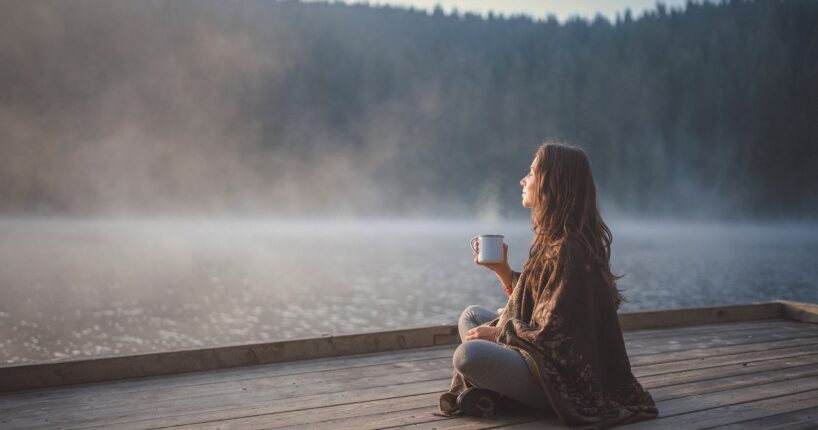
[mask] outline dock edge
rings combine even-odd
[[[87,383],[257,365],[436,346],[456,344],[460,342],[456,324],[425,327],[251,344],[246,344],[123,356],[98,357],[87,359],[66,360],[0,367],[0,392],[4,392]],[[808,323],[818,323],[818,305],[790,301],[779,300],[763,303],[697,308],[631,312],[619,314],[622,330],[657,329],[684,326],[781,318]]]

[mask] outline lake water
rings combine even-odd
[[[494,274],[473,264],[468,239],[475,234],[497,233],[506,235],[512,267],[520,271],[533,236],[527,222],[433,221],[343,221],[31,220],[0,219],[0,365],[83,357],[139,353],[453,323],[466,305],[479,304],[495,309],[507,301]],[[612,264],[614,272],[626,276],[618,282],[629,301],[622,306],[623,311],[759,302],[777,299],[818,302],[818,227],[810,225],[723,225],[617,221],[609,223],[614,235]]]

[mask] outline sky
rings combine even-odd
[[[552,14],[562,21],[569,17],[577,15],[588,18],[593,18],[598,12],[614,21],[617,13],[629,8],[635,16],[641,15],[643,11],[655,8],[656,0],[507,0],[495,0],[491,1],[479,0],[373,0],[369,1],[359,0],[337,1],[348,3],[368,3],[372,5],[390,5],[400,7],[413,7],[417,9],[433,10],[436,5],[440,5],[446,13],[450,13],[454,8],[461,12],[471,12],[480,14],[484,16],[490,11],[508,16],[521,13],[540,19]],[[678,8],[683,7],[687,0],[665,0],[661,2],[671,8]]]

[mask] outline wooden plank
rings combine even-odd
[[[679,335],[696,333],[700,334],[726,332],[735,332],[776,327],[801,327],[803,323],[786,319],[770,319],[768,320],[758,320],[727,323],[707,324],[692,326],[641,330],[623,331],[623,336],[626,341],[637,339],[657,337],[666,337]]]
[[[781,300],[775,301],[782,305],[782,314],[787,318],[806,323],[818,323],[818,304],[814,304]]]
[[[699,411],[712,408],[742,403],[792,394],[805,391],[818,390],[818,377],[813,376],[792,380],[788,380],[756,385],[752,391],[740,388],[721,391],[698,395],[694,395],[657,402],[661,415],[668,417]]]
[[[313,430],[328,429],[351,429],[358,430],[400,427],[410,425],[429,424],[441,429],[451,425],[471,427],[478,423],[480,429],[484,425],[497,425],[502,422],[514,422],[535,420],[547,415],[528,409],[523,409],[501,413],[489,420],[485,420],[468,417],[442,417],[435,415],[439,393],[433,394],[353,404],[312,410],[307,415],[302,411],[238,418],[229,420],[195,423],[173,428],[178,430],[191,429],[213,430],[218,429],[240,429],[244,430],[309,428]],[[554,422],[560,422],[554,417]]]
[[[818,364],[818,353],[813,354],[784,358],[775,358],[764,360],[737,363],[678,372],[673,372],[639,377],[639,381],[644,385],[654,388],[725,377],[740,377],[744,375],[772,370],[814,365]]]
[[[662,387],[648,387],[655,401],[660,401],[727,390],[733,390],[743,388],[753,389],[757,386],[774,382],[793,380],[801,378],[818,377],[818,365],[801,366],[790,368],[772,370],[743,375],[739,378],[734,376],[695,381]]]
[[[739,321],[781,318],[783,310],[783,304],[775,302],[755,304],[682,309],[651,311],[624,313],[620,315],[620,323],[623,330],[631,330],[653,328],[664,328]]]
[[[809,369],[809,371],[799,375],[791,374],[785,376],[799,379],[793,383],[788,383],[789,378],[783,381],[777,380],[776,384],[760,384],[765,379],[756,379],[753,384],[754,390],[738,389],[732,389],[717,393],[710,393],[711,398],[721,399],[722,403],[727,402],[740,402],[783,393],[808,387],[818,388],[818,377],[808,378],[803,377],[806,373],[817,374],[818,369]],[[444,424],[434,423],[434,428],[438,429],[445,428],[498,428],[513,428],[517,429],[528,428],[563,428],[560,422],[552,418],[539,420],[534,423],[524,423],[508,426],[506,422],[499,421],[479,422],[472,422],[462,426],[457,420],[448,421]],[[429,423],[423,415],[400,414],[396,415],[384,414],[396,418],[400,424],[406,424],[407,419],[420,419],[422,422],[406,428],[418,427],[423,429]],[[690,408],[692,404],[701,406],[701,402],[692,402],[683,399],[675,404],[671,402],[657,402],[661,410],[670,407],[676,407],[676,412],[685,407]],[[367,421],[359,419],[351,419],[347,422],[366,423]],[[690,393],[695,393],[697,398],[705,397],[693,390]],[[707,394],[709,388],[705,387],[703,393]],[[774,378],[767,378],[768,382]],[[651,420],[647,422],[657,424]],[[665,428],[676,428],[674,427],[661,427]]]
[[[662,411],[670,409],[672,413],[688,410],[692,407],[702,407],[702,402],[689,400],[693,398],[700,399],[709,395],[711,399],[720,399],[721,404],[730,404],[767,398],[772,396],[789,394],[793,390],[798,390],[806,387],[818,389],[818,376],[810,378],[800,378],[796,381],[785,380],[774,383],[760,384],[756,383],[753,390],[739,389],[723,390],[719,392],[682,398],[675,401],[657,402]],[[400,426],[408,426],[405,428],[424,427],[430,423],[439,420],[430,416],[429,406],[415,409],[379,414],[371,416],[341,418],[316,425],[310,425],[310,428],[321,429],[330,429],[334,428],[347,429],[362,429],[385,428]],[[513,424],[502,419],[480,420],[465,418],[433,424],[436,429],[451,428],[487,428],[499,425]],[[512,415],[517,423],[529,421],[530,415]]]
[[[618,427],[623,430],[641,430],[666,429],[683,430],[704,429],[737,422],[795,411],[818,406],[818,390],[807,390],[795,393],[763,398],[747,401],[733,400],[728,395],[716,393],[699,397],[687,399],[693,408],[698,408],[688,413],[668,415],[662,411],[662,402],[658,403],[660,410],[660,416],[656,419],[648,420]],[[553,421],[542,420],[520,425],[496,427],[511,430],[526,430],[548,427],[536,427],[540,425],[553,425]],[[752,396],[738,396],[743,400]]]
[[[153,391],[152,397],[180,395],[188,390],[194,392],[204,390],[215,393],[233,388],[245,388],[252,387],[255,381],[265,385],[288,384],[298,380],[306,383],[315,379],[330,379],[356,372],[364,372],[371,376],[379,374],[409,372],[429,368],[430,362],[438,367],[451,367],[453,348],[448,347],[442,349],[413,351],[404,355],[388,354],[382,353],[376,356],[358,356],[358,359],[346,358],[330,359],[324,359],[311,365],[295,366],[267,365],[263,373],[252,367],[246,368],[244,372],[233,370],[216,378],[206,372],[153,379],[148,386],[139,384],[140,380],[41,389],[15,394],[0,395],[0,411],[26,407],[35,407],[48,402],[52,403],[70,399],[83,402],[100,404],[113,396],[134,395],[148,391]],[[175,383],[175,379],[184,379],[183,383]],[[399,360],[407,356],[409,360]]]
[[[244,401],[240,398],[226,401],[217,407],[204,408],[193,413],[154,413],[151,408],[136,404],[118,411],[101,411],[106,414],[71,414],[61,404],[44,414],[20,413],[2,416],[9,424],[8,428],[21,429],[40,429],[44,427],[81,428],[95,428],[140,429],[176,426],[201,421],[208,421],[246,416],[272,414],[293,411],[311,413],[315,408],[358,403],[423,394],[439,394],[446,388],[447,380],[434,380],[411,383],[407,383],[328,393],[293,398],[279,399],[274,402]],[[74,405],[80,409],[85,405]]]
[[[692,359],[636,366],[632,366],[633,374],[639,378],[652,375],[662,374],[700,369],[711,368],[732,364],[742,364],[757,361],[785,358],[809,355],[814,355],[818,350],[818,346],[814,345],[809,345],[805,346],[799,346],[746,353],[739,352],[734,354],[710,357],[702,357],[694,360]]]
[[[713,404],[702,403],[697,410],[687,413],[670,415],[653,420],[633,424],[625,428],[632,430],[666,428],[685,430],[702,429],[785,413],[811,408],[818,406],[818,390],[813,389],[748,401],[740,402],[733,402],[724,399]]]
[[[64,399],[73,398],[91,390],[101,397],[111,394],[119,394],[180,387],[190,387],[223,382],[239,382],[251,379],[301,374],[306,373],[396,363],[406,363],[419,360],[452,358],[456,345],[448,346],[422,348],[397,352],[385,352],[291,362],[207,371],[115,381],[36,389],[17,392],[0,393],[0,404],[9,399],[18,399],[26,403],[38,400]]]
[[[223,420],[201,421],[173,428],[180,430],[187,429],[216,430],[214,429],[266,429],[281,428],[291,426],[308,426],[312,429],[326,428],[328,424],[342,418],[373,416],[391,412],[399,412],[424,408],[428,413],[430,406],[435,406],[440,393],[430,393],[401,397],[375,400],[364,402],[349,403],[341,405],[312,409],[308,411],[301,410],[270,414],[248,416]]]
[[[398,426],[384,427],[368,427],[371,428],[390,428],[413,429],[457,430],[467,430],[488,429],[529,422],[537,419],[538,415],[527,413],[518,412],[516,413],[501,413],[491,418],[487,419],[472,417],[462,417],[443,419],[434,416],[428,417],[421,414],[414,423],[400,424]],[[555,418],[551,418],[551,422],[559,426],[554,428],[564,429],[565,427]],[[539,429],[547,429],[551,427],[540,426]],[[404,421],[409,421],[409,419],[404,419]],[[351,430],[356,427],[350,427]]]
[[[531,421],[507,425],[502,425],[495,427],[489,427],[493,429],[516,430],[560,430],[579,429],[583,428],[579,426],[575,427],[568,427],[563,424],[562,421],[555,417],[547,416],[548,417],[533,420]],[[614,428],[626,430],[628,426],[620,426]]]
[[[252,406],[276,403],[283,400],[303,398],[321,394],[342,393],[355,390],[378,387],[385,388],[414,382],[437,381],[438,390],[446,387],[446,380],[451,377],[451,368],[445,367],[398,374],[381,374],[373,376],[357,374],[304,382],[297,380],[274,381],[268,384],[249,386],[232,386],[213,393],[210,389],[185,392],[183,396],[175,392],[157,394],[153,392],[124,396],[117,396],[94,402],[78,402],[71,400],[78,407],[68,410],[60,411],[60,424],[83,422],[94,418],[142,415],[157,417],[199,413],[210,410],[217,410],[227,405],[243,405]],[[23,417],[32,416],[44,409],[44,404],[33,406],[23,406],[9,410],[4,409],[3,414]],[[49,408],[60,407],[62,403],[52,402]]]
[[[303,411],[229,419],[220,421],[190,423],[189,428],[216,429],[246,428],[244,429],[278,428],[285,424],[295,427],[302,427],[308,424],[311,429],[332,428],[372,428],[369,423],[382,423],[399,421],[400,426],[406,424],[409,419],[426,419],[425,414],[417,414],[415,409],[428,413],[435,412],[439,393],[429,395],[413,396],[404,402],[400,399],[390,399],[386,402],[379,401],[375,402],[358,403],[339,407],[314,409],[307,414]],[[673,398],[682,390],[687,395],[700,394],[733,388],[756,385],[771,382],[818,375],[818,366],[806,367],[802,365],[799,369],[780,370],[752,375],[751,379],[722,378],[697,385],[683,386],[672,392],[655,391],[650,387],[655,399]],[[378,406],[371,408],[370,404]],[[385,409],[383,403],[388,405]]]
[[[773,328],[754,330],[738,333],[734,332],[706,334],[690,334],[664,338],[652,338],[627,341],[626,345],[630,357],[668,352],[687,349],[701,349],[722,346],[757,343],[775,340],[782,340],[818,336],[818,324],[814,327]]]
[[[451,421],[451,417],[442,417],[431,414],[434,410],[428,405],[423,405],[418,407],[362,416],[355,416],[339,417],[321,422],[309,424],[310,430],[367,430],[391,428],[406,426],[420,422],[427,423],[435,423]],[[294,424],[294,425],[283,427],[277,427],[280,429],[302,429],[305,427],[301,424]]]
[[[814,430],[818,425],[818,407],[813,407],[795,411],[787,412],[781,414],[754,419],[737,423],[714,427],[714,429],[725,430]]]
[[[632,367],[637,367],[645,365],[658,365],[664,363],[669,363],[689,360],[698,358],[707,359],[712,359],[721,356],[725,356],[737,354],[745,354],[750,352],[776,350],[797,347],[813,347],[818,345],[818,337],[811,337],[807,338],[800,338],[777,340],[746,344],[732,345],[707,348],[699,348],[654,354],[638,355],[629,358]]]
[[[450,344],[457,339],[457,326],[447,325],[388,331],[285,341],[259,344],[237,345],[213,348],[186,350],[147,354],[74,360],[37,364],[29,364],[0,367],[0,391],[13,391],[42,387],[103,381],[244,366],[356,354],[396,350]]]

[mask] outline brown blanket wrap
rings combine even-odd
[[[548,274],[542,277],[543,288],[534,290],[522,282],[521,273],[514,272],[513,292],[505,309],[498,318],[485,324],[500,327],[496,340],[500,345],[520,352],[534,377],[538,380],[554,412],[565,424],[604,427],[652,418],[659,416],[653,400],[632,374],[613,298],[599,271],[591,269],[587,255],[581,245],[570,239],[566,243],[569,258],[558,279],[548,281]],[[440,409],[443,414],[453,414],[458,412],[455,400],[458,394],[473,385],[455,370],[450,390],[441,396]],[[545,312],[535,320],[533,316],[534,310],[540,304],[545,306]],[[535,291],[542,291],[538,298]]]

